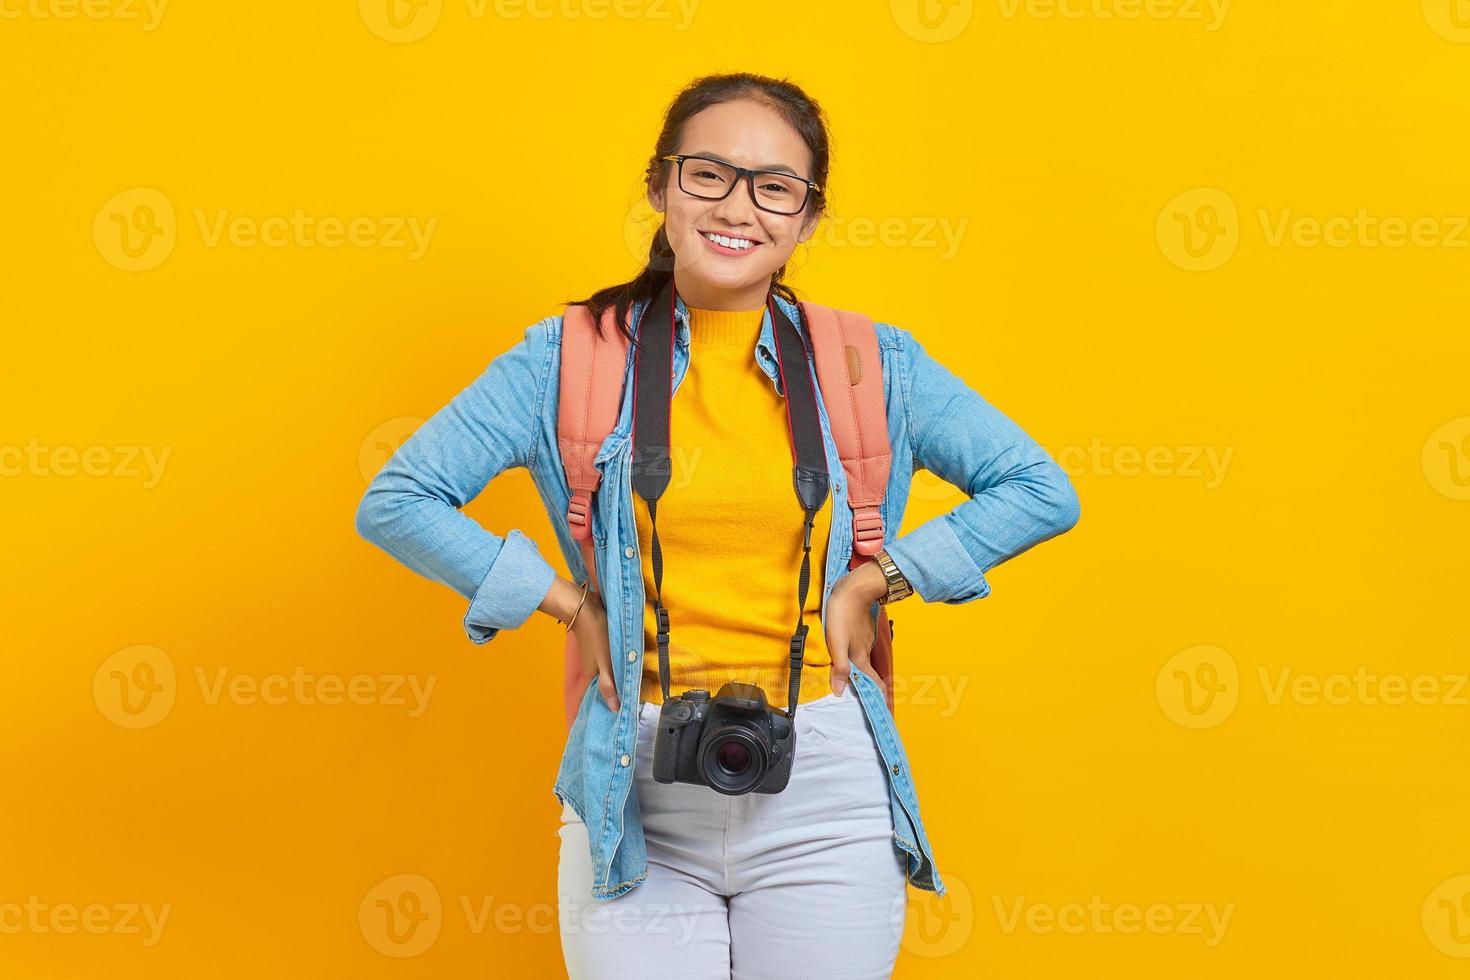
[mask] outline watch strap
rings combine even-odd
[[[911,595],[914,590],[911,584],[897,567],[885,549],[880,549],[874,554],[874,559],[883,573],[888,587],[886,595],[878,600],[882,604],[888,604]]]

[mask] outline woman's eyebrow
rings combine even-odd
[[[749,169],[783,172],[795,176],[799,176],[793,168],[783,164],[764,164]],[[707,157],[734,166],[733,162],[716,153],[704,151],[695,151],[687,155]]]

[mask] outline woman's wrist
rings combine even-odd
[[[848,582],[847,587],[866,603],[877,602],[886,597],[888,592],[887,580],[876,561],[869,559],[850,571],[843,581]]]
[[[538,607],[538,611],[545,613],[564,625],[569,621],[582,601],[583,591],[581,586],[559,576],[552,584],[542,602]]]

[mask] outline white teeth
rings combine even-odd
[[[745,249],[753,246],[753,242],[749,240],[737,238],[733,238],[713,233],[704,233],[707,238],[727,247],[739,249]]]

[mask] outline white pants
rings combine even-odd
[[[849,685],[840,696],[829,694],[797,707],[795,757],[789,783],[781,793],[727,796],[702,785],[655,782],[650,771],[659,705],[641,702],[635,780],[649,856],[648,878],[615,900],[596,902],[591,897],[592,873],[586,827],[568,805],[563,807],[558,884],[563,956],[571,980],[677,977],[681,980],[770,980],[787,977],[853,980],[891,977],[904,925],[907,895],[904,854],[895,846],[887,774],[858,698]]]

